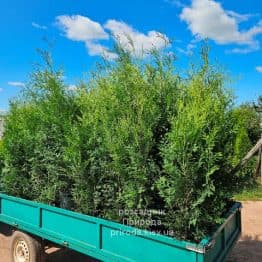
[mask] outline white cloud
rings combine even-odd
[[[63,16],[58,16],[56,19],[58,23],[58,24],[65,33],[66,37],[72,40],[79,41],[91,41],[96,40],[107,39],[110,37],[109,36],[104,30],[100,24],[86,17],[79,15],[68,16],[66,15],[61,15]]]
[[[99,40],[105,40],[109,39],[109,34],[105,32],[104,28],[97,22],[93,21],[87,17],[82,16],[78,15],[70,16],[65,15],[61,16],[58,16],[56,19],[60,27],[64,32],[66,37],[71,40],[84,42],[89,54],[89,55],[93,56],[97,55],[101,55],[109,59],[113,59],[117,56],[111,52],[104,46],[98,43]]]
[[[71,84],[66,88],[70,91],[75,91],[77,88],[77,86],[73,84]]]
[[[186,47],[185,49],[178,47],[176,48],[178,52],[179,51],[181,53],[186,55],[189,56],[193,54],[193,49],[197,48],[196,47],[196,43],[195,45],[193,42],[192,40]]]
[[[117,55],[115,53],[111,52],[104,46],[98,43],[90,41],[88,41],[85,43],[90,55],[94,56],[96,55],[100,55],[110,60],[116,59],[117,57]]]
[[[166,0],[164,1],[179,8],[185,7],[185,3],[184,5],[180,0]]]
[[[241,48],[234,48],[230,50],[226,50],[226,53],[232,53],[245,54],[256,51],[260,49],[260,45],[258,41],[255,41],[254,43],[244,48],[243,47]]]
[[[255,68],[257,72],[262,73],[262,66],[258,66]]]
[[[245,31],[241,31],[239,28],[239,23],[248,19],[250,15],[242,15],[232,11],[227,11],[222,8],[221,4],[213,0],[192,0],[192,6],[183,8],[180,18],[188,24],[188,27],[194,36],[201,39],[205,38],[209,38],[213,40],[219,44],[235,44],[239,45],[246,46],[242,52],[250,52],[259,49],[259,42],[255,40],[255,36],[262,33],[262,20],[256,25]],[[241,49],[237,48],[239,49],[232,50],[232,52],[241,52]]]
[[[48,28],[46,26],[38,24],[39,23],[33,22],[32,21],[32,26],[38,29],[46,30]]]
[[[21,87],[25,87],[25,83],[21,82],[9,81],[8,84],[10,86]]]
[[[140,56],[153,49],[161,49],[165,47],[169,44],[169,40],[167,36],[156,31],[150,31],[146,34],[140,32],[136,30],[127,24],[116,20],[108,20],[104,26],[107,29],[112,33],[115,39],[117,39],[122,46],[136,55]]]
[[[1,92],[5,89],[2,88],[0,88],[0,92]],[[1,110],[0,109],[0,111],[1,111]]]
[[[255,16],[251,14],[239,14],[231,10],[227,11],[225,11],[228,15],[236,19],[236,21],[240,23],[241,22],[247,21],[250,17]]]
[[[121,45],[128,50],[132,52],[136,55],[141,55],[147,52],[153,48],[158,49],[166,47],[169,41],[168,37],[156,31],[150,31],[146,34],[139,32],[128,25],[126,23],[115,20],[108,20],[104,26],[97,22],[91,20],[90,18],[78,15],[70,16],[64,15],[56,17],[57,24],[64,32],[66,37],[71,40],[84,42],[90,56],[101,55],[108,59],[113,59],[117,58],[117,55],[109,50],[106,46],[101,44],[99,41],[104,40],[109,40],[111,35],[104,30],[110,31],[114,38],[118,39]]]

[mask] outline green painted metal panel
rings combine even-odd
[[[49,210],[42,209],[42,227],[45,231],[49,231],[51,234],[60,235],[61,238],[73,240],[77,242],[83,243],[88,246],[95,248],[98,246],[99,240],[99,236],[98,232],[97,223],[72,216],[68,215],[68,216]]]
[[[155,240],[149,237],[150,233],[144,236],[140,236],[123,232],[120,233],[118,229],[106,227],[104,226],[102,229],[102,250],[119,257],[120,259],[128,261],[148,261],[152,262],[167,261],[196,261],[196,253],[187,249],[173,245],[169,245],[164,242]]]
[[[241,223],[240,204],[236,203],[232,208],[227,215],[224,223],[217,228],[215,232],[211,236],[204,239],[198,244],[185,241],[180,241],[172,238],[127,226],[106,220],[73,212],[47,205],[9,196],[4,194],[0,194],[0,221],[14,226],[24,231],[38,236],[58,244],[62,245],[98,259],[102,261],[154,261],[190,261],[204,262],[219,261],[224,261],[227,255],[241,232]]]
[[[210,251],[205,254],[205,261],[215,261],[216,258],[217,260],[221,252],[224,248],[224,244],[223,237],[224,239],[223,231],[223,229],[220,234],[219,234],[213,239],[215,243],[214,247]]]
[[[225,218],[225,222],[216,229],[212,236],[208,238],[208,242],[213,241],[214,245],[210,250],[210,251],[205,253],[205,261],[209,262],[212,261],[220,262],[225,261],[227,256],[235,243],[239,237],[241,233],[241,204],[239,203],[235,203],[231,209],[229,211]]]
[[[39,221],[39,211],[37,206],[31,205],[29,203],[25,203],[15,202],[7,199],[3,199],[2,202],[3,202],[1,206],[1,213],[5,214],[5,216],[9,216],[11,218],[16,218],[16,219],[31,225],[38,225]]]

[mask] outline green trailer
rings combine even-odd
[[[203,262],[210,261],[224,261],[241,233],[241,203],[235,203],[229,211],[225,218],[224,223],[220,225],[210,237],[204,239],[199,243],[193,243],[185,241],[180,241],[173,238],[117,223],[51,206],[18,198],[4,194],[0,194],[0,222],[7,224],[13,227],[14,231],[10,256],[14,262],[37,262],[41,261],[42,247],[42,241],[47,241],[82,253],[101,261],[144,261],[156,262],[163,261]]]

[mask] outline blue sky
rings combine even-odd
[[[218,60],[232,76],[233,82],[230,87],[234,88],[238,103],[245,101],[252,101],[262,94],[262,2],[258,0],[187,0],[183,1],[173,0],[159,0],[143,1],[139,0],[125,1],[114,0],[108,1],[88,0],[29,0],[25,1],[13,0],[1,0],[0,31],[1,35],[0,50],[0,110],[8,110],[8,100],[17,95],[26,83],[34,63],[40,60],[35,48],[46,48],[46,43],[42,40],[45,38],[54,43],[53,55],[56,64],[64,68],[66,76],[65,80],[67,85],[72,87],[82,78],[84,73],[94,68],[95,62],[100,60],[102,55],[114,60],[115,54],[111,52],[112,40],[114,34],[126,48],[131,50],[125,35],[128,35],[133,39],[135,50],[131,49],[134,55],[141,55],[143,50],[149,50],[153,46],[158,49],[175,52],[178,57],[177,66],[179,70],[185,70],[191,60],[198,60],[198,50],[202,39],[209,38],[211,47],[211,56],[213,60]],[[165,40],[173,40],[172,45],[167,47]]]

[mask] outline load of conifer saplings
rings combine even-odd
[[[87,83],[80,83],[75,90],[71,90],[63,81],[63,73],[54,67],[48,53],[44,53],[45,66],[38,68],[32,73],[30,82],[20,97],[12,101],[6,123],[5,135],[1,145],[1,187],[8,194],[57,206],[61,206],[61,196],[70,196],[70,208],[75,211],[160,232],[174,232],[170,235],[180,239],[198,240],[207,234],[215,224],[220,223],[223,215],[230,205],[234,186],[241,186],[241,179],[245,174],[232,175],[230,172],[251,144],[248,129],[240,114],[236,112],[231,91],[225,88],[225,76],[217,67],[209,63],[208,52],[204,46],[201,52],[202,62],[190,68],[186,76],[177,71],[173,56],[162,53],[153,52],[144,59],[135,58],[127,51],[118,46],[118,59],[99,65]]]

